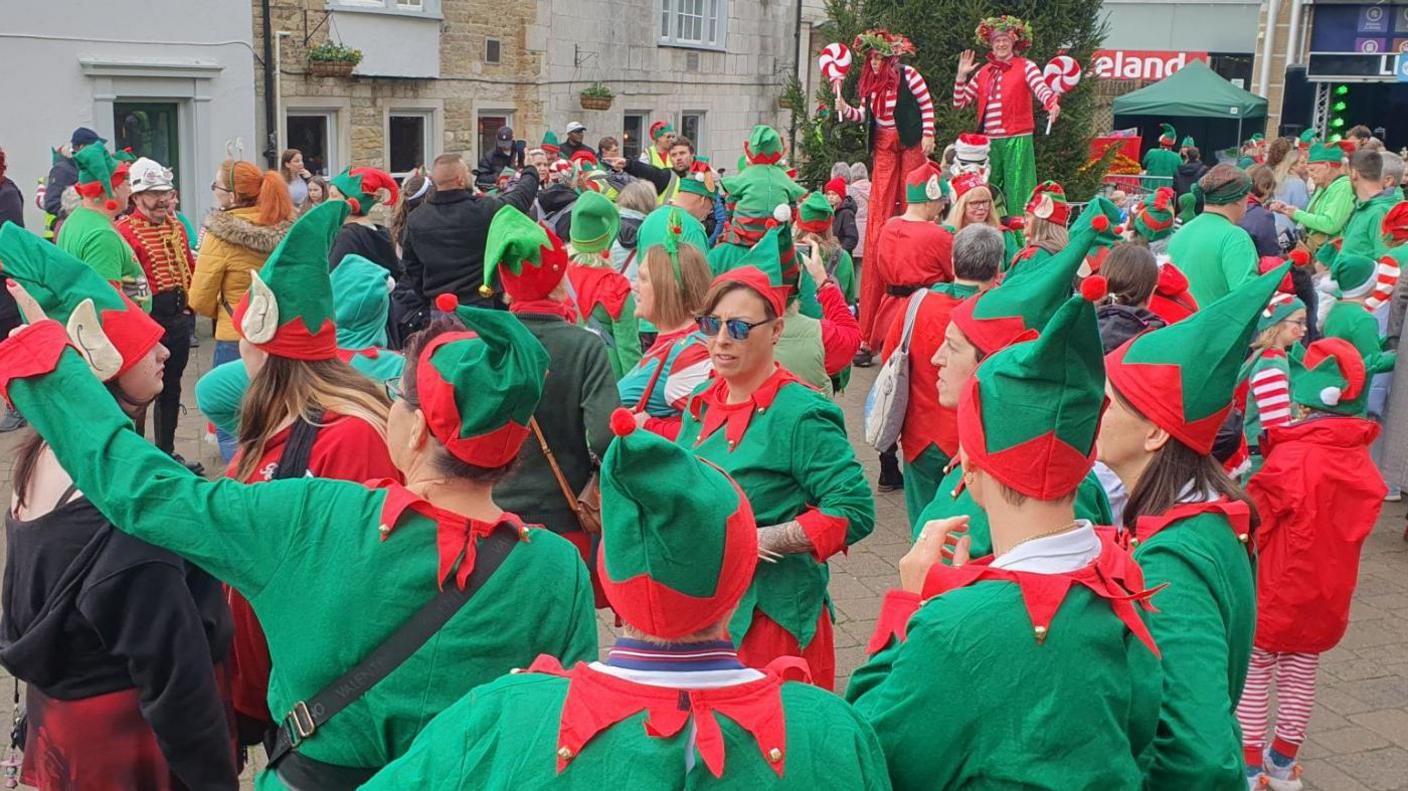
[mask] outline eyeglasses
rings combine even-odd
[[[1307,328],[1308,324],[1306,319],[1302,319],[1300,320],[1288,321],[1285,323],[1292,325],[1297,326],[1303,329]]]
[[[209,188],[213,191],[232,192],[230,189],[216,182],[212,182]]]
[[[696,323],[700,331],[707,336],[716,337],[719,333],[721,327],[726,327],[729,337],[736,341],[745,341],[753,329],[766,325],[777,319],[773,318],[751,323],[742,319],[722,319],[716,316],[709,315],[696,317]]]
[[[402,378],[398,376],[385,380],[383,383],[387,396],[393,401],[402,400],[404,396],[404,391],[402,388]]]

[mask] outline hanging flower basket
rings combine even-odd
[[[606,110],[611,107],[614,97],[614,93],[602,83],[596,82],[581,92],[579,96],[581,108],[589,110]]]
[[[314,60],[308,62],[308,74],[312,76],[323,77],[345,78],[351,76],[356,64],[349,61],[318,61]]]
[[[363,57],[359,50],[329,41],[308,51],[308,73],[313,76],[345,78],[351,76],[353,70]]]

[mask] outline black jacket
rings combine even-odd
[[[329,253],[329,270],[335,269],[347,254],[358,254],[385,268],[393,277],[400,278],[403,273],[401,263],[397,256],[395,245],[387,228],[379,225],[367,226],[360,223],[352,222],[343,225],[335,238]]]
[[[58,217],[61,213],[61,199],[66,188],[77,183],[78,176],[76,163],[70,158],[63,157],[52,165],[46,184],[46,189],[43,204],[44,211]]]
[[[1190,162],[1186,162],[1179,166],[1173,177],[1173,187],[1177,195],[1182,195],[1192,191],[1193,185],[1210,169],[1200,160],[1195,160]]]
[[[552,222],[553,229],[560,239],[566,242],[570,237],[571,209],[578,196],[576,190],[566,184],[555,184],[537,192],[537,202],[542,212],[544,222],[555,214],[559,215]]]
[[[518,183],[504,194],[495,196],[473,196],[466,190],[438,191],[410,216],[403,244],[402,256],[406,281],[428,302],[441,293],[454,293],[462,304],[504,308],[501,292],[486,300],[478,291],[483,282],[483,261],[488,229],[494,215],[503,205],[511,205],[527,213],[539,191],[537,172],[530,168],[523,172]]]
[[[569,139],[564,139],[559,148],[559,156],[564,159],[570,159],[572,155],[579,151],[583,150],[596,152],[584,141],[580,144],[575,144]]]
[[[173,554],[117,531],[86,499],[79,497],[36,519],[22,522],[7,517],[7,548],[0,629],[0,664],[53,699],[76,700],[134,688],[139,691],[141,711],[173,772],[190,788],[235,789],[237,784],[232,738],[213,666],[227,658],[233,627],[223,588],[217,580]]]
[[[1104,352],[1108,354],[1122,345],[1131,338],[1149,329],[1157,329],[1167,325],[1165,321],[1147,309],[1117,304],[1108,304],[1097,307],[1097,319]]]
[[[17,185],[7,177],[0,177],[0,227],[7,222],[12,222],[22,228],[24,227],[23,208],[23,197]],[[20,318],[16,303],[7,290],[0,288],[0,337],[6,337],[11,329],[18,325]]]
[[[842,247],[848,254],[852,253],[859,242],[859,235],[856,223],[857,206],[853,198],[846,196],[836,208],[833,221],[833,233],[840,242]]]
[[[497,181],[499,176],[505,168],[518,167],[522,164],[516,162],[513,150],[505,151],[496,147],[482,157],[475,171],[475,183],[485,189],[492,187]]]
[[[1247,210],[1242,219],[1238,224],[1242,228],[1247,231],[1255,245],[1259,256],[1270,256],[1277,257],[1282,254],[1274,216],[1268,209],[1258,203],[1249,203]]]
[[[652,165],[633,159],[626,160],[625,172],[634,177],[649,181],[655,187],[657,194],[663,194],[669,188],[673,171],[656,167]]]

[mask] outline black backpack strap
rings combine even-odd
[[[321,426],[322,412],[317,410],[309,416],[301,416],[292,426],[290,435],[278,462],[272,480],[280,480],[304,477],[307,472],[312,450]]]
[[[477,593],[501,565],[518,542],[517,532],[502,526],[478,542],[475,564],[462,591],[451,582],[360,662],[308,699],[296,703],[278,726],[273,747],[269,753],[268,766],[273,767],[335,715],[362,696],[412,656],[435,634]]]

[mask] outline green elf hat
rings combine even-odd
[[[342,193],[354,216],[365,216],[379,202],[394,204],[399,198],[399,188],[393,177],[384,171],[367,167],[351,168],[349,167],[329,182]]]
[[[553,131],[549,130],[544,133],[540,148],[548,155],[549,159],[555,159],[559,157],[560,151],[560,144],[558,139]]]
[[[1372,290],[1375,284],[1376,263],[1373,259],[1353,253],[1347,254],[1341,253],[1335,256],[1329,268],[1330,277],[1338,287],[1343,298],[1352,299],[1364,296]]]
[[[1174,211],[1175,193],[1171,187],[1159,187],[1154,193],[1138,204],[1133,213],[1131,225],[1138,234],[1150,243],[1164,238],[1172,233],[1175,219]]]
[[[950,195],[949,187],[940,167],[934,162],[926,159],[923,164],[912,170],[906,175],[904,183],[904,194],[906,203],[914,204],[938,201]]]
[[[1301,359],[1289,358],[1292,402],[1311,409],[1337,414],[1356,416],[1363,415],[1370,391],[1366,385],[1372,375],[1379,372],[1370,368],[1356,347],[1348,341],[1340,338],[1322,338],[1310,344]]]
[[[37,301],[47,317],[64,325],[70,341],[100,380],[109,381],[123,374],[144,357],[160,340],[165,331],[149,315],[82,261],[17,225],[7,221],[0,230],[0,274],[19,283]]]
[[[1271,299],[1268,305],[1258,316],[1256,330],[1256,334],[1259,335],[1266,330],[1288,319],[1298,311],[1305,310],[1305,304],[1293,294],[1278,292]]]
[[[625,623],[648,636],[670,640],[694,634],[721,621],[736,607],[752,581],[757,561],[757,528],[750,504],[738,485],[719,468],[663,437],[637,428],[629,411],[617,408],[609,421],[615,437],[601,462],[601,550],[597,564],[604,595]]]
[[[783,152],[782,140],[778,132],[770,126],[764,125],[757,125],[744,145],[745,156],[750,164],[759,164],[770,165],[777,164],[782,158]]]
[[[1101,339],[1092,300],[1104,296],[1104,279],[1097,275],[1086,280],[1081,293],[1063,302],[1037,340],[1010,345],[983,361],[966,384],[958,406],[959,437],[967,465],[983,470],[1008,487],[1038,500],[1057,500],[1073,494],[1094,465],[1096,436],[1106,401]]]
[[[814,191],[806,196],[802,201],[799,207],[799,218],[797,224],[800,229],[806,232],[824,234],[832,227],[835,211],[823,194]]]
[[[454,312],[469,331],[444,333],[431,339],[419,354],[415,373],[417,394],[430,431],[456,458],[475,466],[494,470],[514,460],[529,432],[529,423],[541,398],[550,358],[542,345],[513,314],[505,311],[459,306],[453,293],[437,296],[435,306],[443,312]]]
[[[1307,163],[1324,163],[1336,165],[1341,165],[1347,154],[1348,148],[1335,143],[1325,143],[1317,141],[1311,143],[1307,159]]]
[[[1106,373],[1114,389],[1142,415],[1200,454],[1210,453],[1220,427],[1232,405],[1238,375],[1261,314],[1291,267],[1288,262],[1236,289],[1175,324],[1136,336],[1106,356]]]
[[[683,284],[678,252],[680,245],[685,244],[695,247],[701,256],[706,255],[709,249],[707,234],[702,224],[692,216],[677,207],[668,205],[656,209],[646,216],[637,230],[637,245],[638,257],[642,264],[650,250],[657,246],[663,247],[670,257],[675,278],[678,283]]]
[[[718,194],[718,184],[714,173],[710,170],[697,170],[686,173],[678,179],[678,191],[707,197],[712,199]]]
[[[977,42],[982,45],[989,44],[993,35],[1000,33],[1007,33],[1014,38],[1014,51],[1021,52],[1027,49],[1033,42],[1033,35],[1031,25],[1020,18],[1010,15],[1002,15],[983,19],[976,30],[975,35]]]
[[[1063,186],[1056,182],[1047,180],[1041,183],[1035,188],[1025,210],[1035,217],[1064,227],[1069,222],[1070,208]]]
[[[652,123],[649,129],[649,136],[652,141],[657,141],[661,136],[674,133],[673,127],[667,121],[657,121]]]
[[[619,231],[620,223],[620,215],[616,205],[599,192],[587,191],[580,195],[573,205],[571,213],[570,242],[575,250],[582,253],[599,253],[611,247]]]
[[[484,254],[484,282],[478,291],[485,299],[493,296],[493,278],[498,275],[506,292],[515,300],[526,301],[543,299],[549,295],[567,273],[568,258],[564,244],[551,230],[533,220],[511,205],[503,205],[495,214],[489,227]]]
[[[997,287],[965,300],[952,310],[951,319],[968,340],[987,356],[1019,340],[1031,337],[1040,331],[1071,294],[1071,284],[1089,251],[1114,237],[1119,214],[1113,204],[1103,197],[1095,196],[1082,213],[1071,230],[1068,245],[1040,266],[1018,270]]]
[[[107,196],[105,207],[109,211],[114,211],[119,208],[115,199],[113,190],[127,180],[128,164],[118,162],[102,144],[86,145],[72,156],[77,169],[77,181],[74,186],[76,191],[81,197],[90,199]]]
[[[1177,141],[1177,135],[1174,127],[1167,123],[1160,124],[1161,129],[1161,133],[1157,140],[1162,147],[1171,148]]]
[[[1180,144],[1180,148],[1191,148],[1196,147],[1195,139],[1190,135],[1184,137]]]
[[[260,269],[251,273],[250,286],[234,311],[233,322],[241,337],[271,355],[298,360],[324,360],[336,357],[337,348],[332,288],[328,270],[328,252],[350,208],[346,202],[330,200],[318,205],[297,220]]]
[[[1302,149],[1309,149],[1316,140],[1315,129],[1307,129],[1302,132],[1298,138],[1298,147]]]
[[[715,278],[714,284],[725,282],[738,282],[748,286],[759,293],[772,307],[777,315],[781,316],[785,311],[787,304],[798,296],[800,285],[800,269],[796,264],[794,255],[790,269],[783,253],[792,249],[792,244],[789,225],[779,224],[769,229],[762,239],[745,253],[730,269]]]

